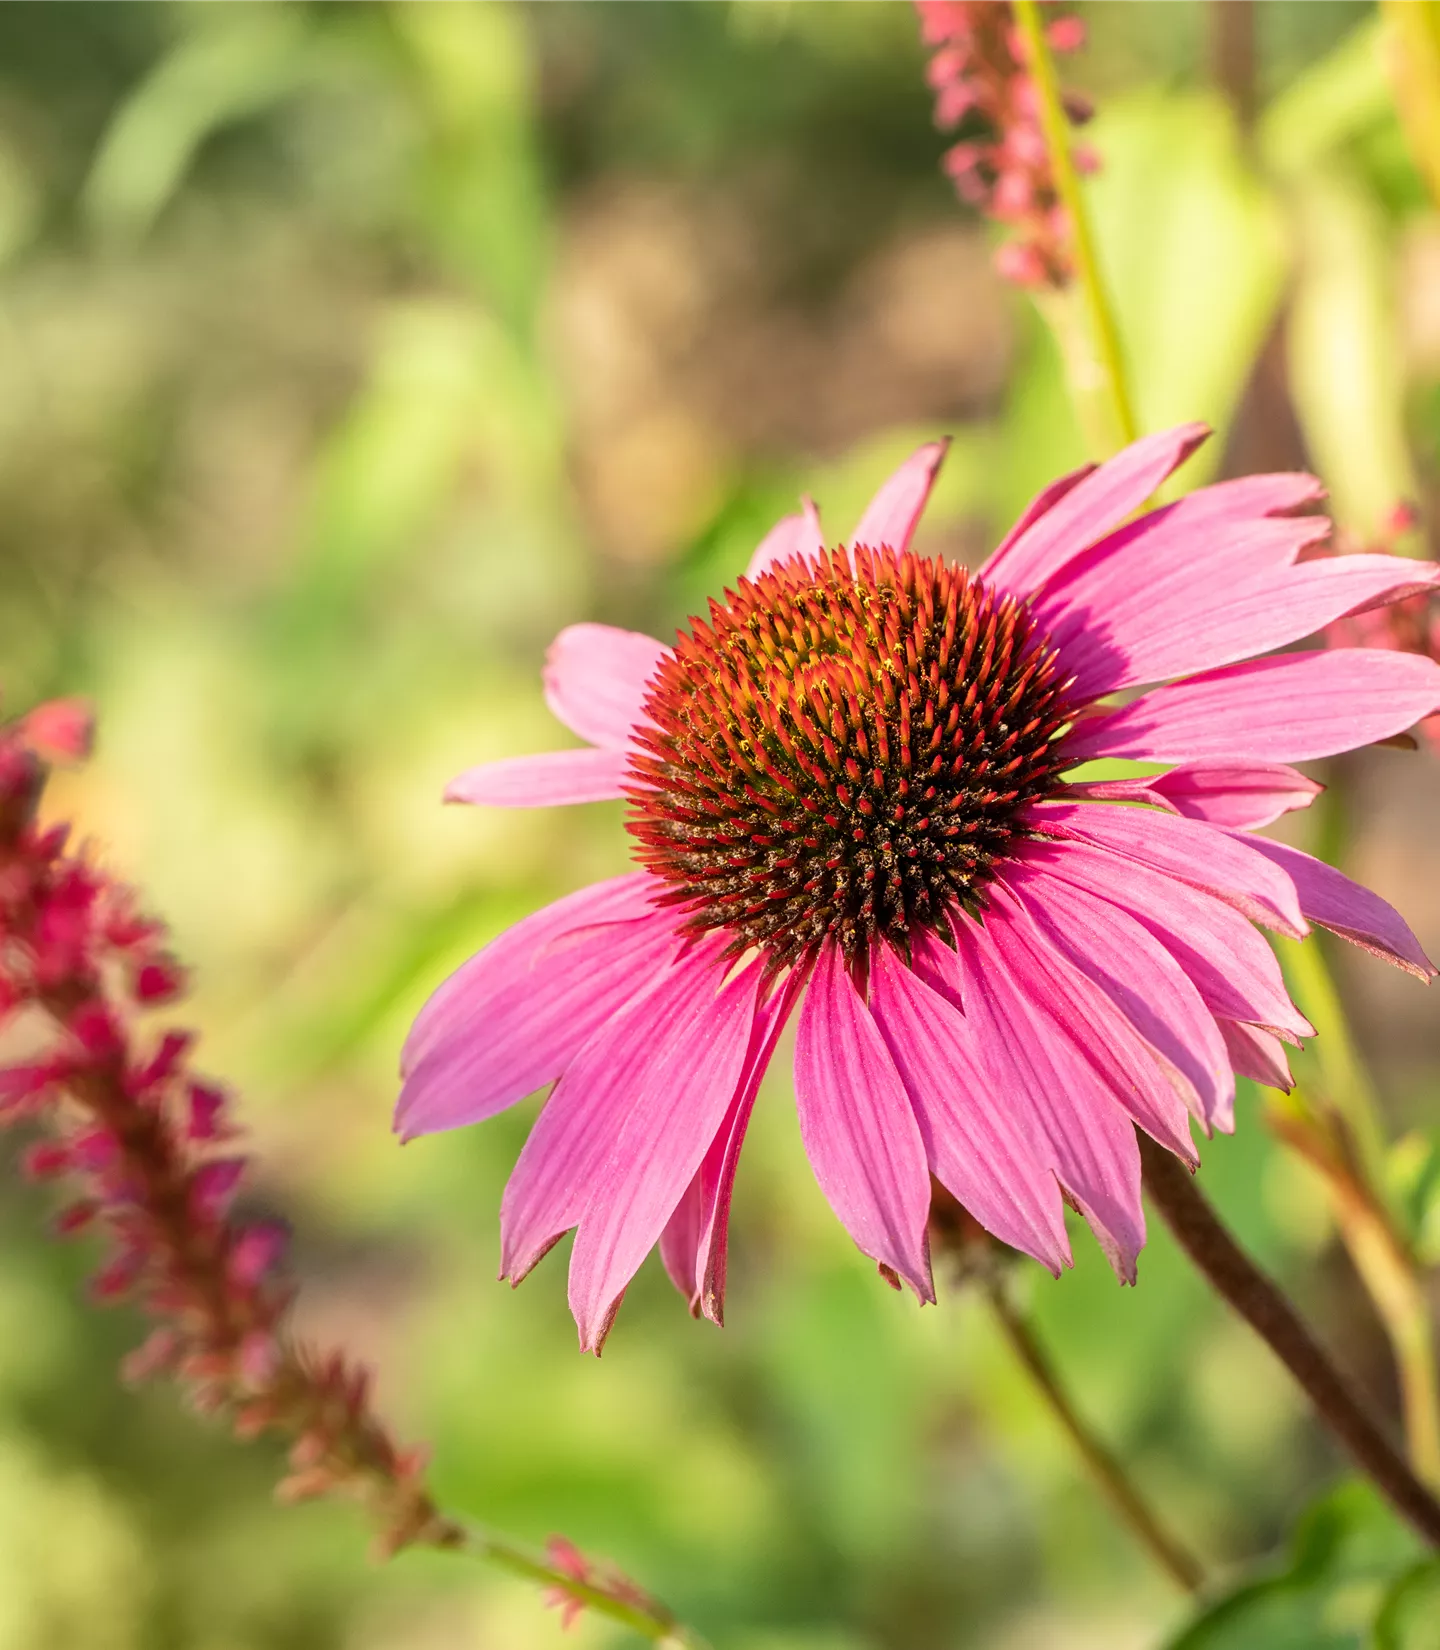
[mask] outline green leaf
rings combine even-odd
[[[1421,1549],[1418,1539],[1399,1522],[1368,1484],[1353,1482],[1340,1487],[1312,1506],[1299,1521],[1286,1560],[1236,1582],[1227,1592],[1211,1601],[1168,1645],[1165,1650],[1365,1650],[1388,1608],[1397,1621],[1402,1604],[1389,1604],[1397,1584],[1414,1572]],[[1420,1639],[1391,1642],[1419,1650]]]

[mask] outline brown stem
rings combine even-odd
[[[1401,1515],[1434,1547],[1440,1548],[1440,1503],[1430,1494],[1356,1398],[1281,1291],[1235,1243],[1184,1166],[1170,1153],[1141,1133],[1139,1139],[1146,1189],[1179,1243],[1210,1283],[1269,1345],[1311,1399],[1316,1412]]]
[[[998,1279],[988,1284],[988,1295],[997,1318],[1015,1354],[1035,1382],[1085,1462],[1125,1523],[1179,1587],[1194,1594],[1202,1590],[1206,1577],[1199,1563],[1164,1527],[1130,1481],[1121,1463],[1087,1426],[1074,1407],[1028,1322],[1017,1312]]]

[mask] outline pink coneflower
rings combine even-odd
[[[1397,557],[1359,555],[1295,564],[1330,524],[1298,511],[1322,494],[1309,475],[1248,476],[1129,519],[1208,432],[1189,426],[1146,439],[1045,489],[978,574],[909,550],[945,444],[924,446],[883,485],[847,543],[827,549],[813,504],[771,530],[742,578],[674,643],[587,623],[560,633],[544,673],[550,708],[591,747],[492,763],[458,777],[448,799],[518,807],[627,797],[638,870],[562,898],[503,934],[449,978],[422,1011],[406,1045],[397,1127],[407,1138],[480,1121],[556,1079],[502,1199],[503,1275],[517,1282],[572,1227],[570,1299],[585,1348],[600,1349],[626,1286],[653,1245],[694,1310],[721,1321],[733,1177],[757,1088],[787,1019],[798,1008],[795,1085],[803,1143],[823,1192],[859,1247],[925,1301],[934,1298],[926,1238],[932,1175],[991,1233],[1057,1271],[1070,1260],[1062,1203],[1085,1216],[1121,1278],[1132,1281],[1144,1234],[1135,1125],[1193,1165],[1190,1126],[1231,1129],[1235,1072],[1285,1087],[1283,1043],[1310,1034],[1254,921],[1299,937],[1316,921],[1427,979],[1434,971],[1408,927],[1383,900],[1307,855],[1248,833],[1311,800],[1318,787],[1287,765],[1394,735],[1440,706],[1440,665],[1415,655],[1363,648],[1250,657],[1315,632],[1341,614],[1436,584],[1440,570]],[[1176,764],[1156,777],[1086,785],[1065,775],[1101,756]],[[1110,696],[1156,681],[1166,683],[1118,705]]]
[[[915,0],[925,45],[936,48],[926,75],[936,95],[935,122],[943,130],[959,129],[960,139],[945,154],[944,165],[961,199],[1013,230],[1013,236],[995,255],[1000,274],[1017,284],[1031,289],[1066,286],[1073,273],[1069,248],[1070,228],[1056,188],[1049,151],[1040,123],[1037,94],[1009,0]],[[1046,29],[1050,47],[1059,53],[1077,50],[1084,42],[1084,26],[1074,15],[1055,16]],[[1090,117],[1089,105],[1073,94],[1066,97],[1066,112],[1077,125]],[[1083,148],[1074,154],[1077,166],[1092,171],[1095,157]]]

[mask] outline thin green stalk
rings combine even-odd
[[[1410,150],[1435,202],[1440,205],[1440,4],[1435,0],[1379,0],[1387,31],[1386,54],[1395,89],[1397,108]]]
[[[703,1639],[681,1625],[660,1604],[638,1598],[631,1602],[604,1588],[576,1578],[510,1540],[474,1526],[454,1526],[456,1539],[440,1545],[481,1558],[526,1580],[548,1586],[605,1617],[626,1627],[665,1650],[708,1650]]]
[[[1037,0],[1014,0],[1014,15],[1025,43],[1031,75],[1037,92],[1042,130],[1048,147],[1056,192],[1067,214],[1084,322],[1079,325],[1067,308],[1068,292],[1046,300],[1045,307],[1065,355],[1066,368],[1088,439],[1102,457],[1135,440],[1138,429],[1129,394],[1118,332],[1098,265],[1090,223],[1070,145],[1069,124]]]

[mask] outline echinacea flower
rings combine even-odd
[[[742,577],[671,645],[589,623],[560,633],[544,671],[547,703],[590,747],[490,763],[453,781],[449,800],[530,807],[626,797],[637,870],[562,898],[503,933],[444,983],[420,1013],[406,1046],[397,1127],[407,1138],[478,1122],[554,1081],[502,1198],[502,1275],[517,1283],[571,1227],[570,1300],[584,1347],[599,1351],[627,1285],[654,1245],[695,1312],[722,1319],[731,1186],[757,1089],[787,1019],[799,1009],[794,1074],[802,1142],[822,1191],[860,1249],[924,1300],[934,1299],[926,1233],[933,1175],[990,1233],[1056,1271],[1071,1261],[1062,1203],[1085,1217],[1122,1280],[1133,1280],[1144,1233],[1135,1125],[1193,1166],[1191,1127],[1232,1129],[1235,1073],[1288,1086],[1283,1042],[1311,1035],[1255,922],[1298,938],[1317,922],[1426,979],[1435,972],[1405,922],[1379,897],[1308,855],[1250,833],[1311,799],[1319,787],[1288,765],[1392,736],[1440,707],[1440,664],[1418,655],[1362,648],[1255,655],[1315,633],[1342,614],[1434,586],[1440,570],[1388,555],[1296,559],[1329,530],[1312,476],[1247,476],[1135,515],[1209,432],[1194,424],[1137,442],[1108,463],[1070,473],[1043,491],[977,574],[909,549],[945,445],[924,446],[882,486],[848,542],[827,548],[813,504],[771,530]],[[1098,757],[1172,765],[1158,776],[1087,783],[1067,775]]]

